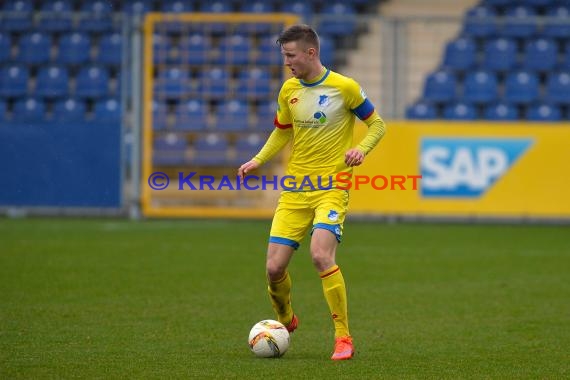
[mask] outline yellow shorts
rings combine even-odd
[[[340,243],[344,221],[348,208],[349,195],[347,190],[331,189],[306,192],[294,192],[286,191],[281,193],[277,208],[272,223],[269,242],[289,245],[296,249],[312,225],[311,233],[315,228],[322,228],[331,231]]]

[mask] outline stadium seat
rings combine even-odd
[[[245,102],[237,100],[230,100],[219,104],[216,108],[215,116],[216,115],[215,126],[216,130],[225,131],[240,131],[247,130],[249,126],[249,122],[250,110],[248,104]]]
[[[223,64],[244,65],[250,63],[250,53],[253,49],[251,39],[243,35],[238,34],[230,36],[223,37],[220,43],[217,56],[214,63]]]
[[[570,70],[570,43],[566,43],[566,48],[564,52],[562,57],[562,61],[560,65],[560,68],[563,70]]]
[[[58,100],[54,105],[53,116],[53,122],[58,123],[84,123],[86,120],[86,104],[82,101],[77,99],[71,98]]]
[[[467,72],[464,82],[464,91],[463,100],[470,103],[480,104],[484,104],[492,102],[496,100],[498,96],[498,80],[496,75],[492,72],[481,70]]]
[[[545,104],[535,104],[529,107],[526,114],[526,119],[532,121],[560,121],[562,114],[560,108],[556,106],[544,103]]]
[[[342,2],[338,1],[334,3],[325,3],[319,13],[320,21],[317,27],[319,34],[326,36],[340,36],[349,35],[355,32],[357,23],[356,16],[356,12],[353,6],[350,2]]]
[[[430,120],[438,118],[437,111],[436,107],[429,103],[424,101],[419,101],[409,106],[406,110],[406,118],[409,119]]]
[[[123,5],[122,11],[131,15],[141,15],[148,12],[153,11],[153,0],[126,0]]]
[[[192,99],[188,101],[180,103],[176,105],[174,114],[175,118],[174,124],[174,128],[179,130],[200,131],[206,130],[208,126],[208,117],[209,113],[207,105],[201,100]]]
[[[531,7],[520,5],[507,9],[501,34],[506,37],[517,38],[528,38],[533,36],[537,33],[538,27],[536,11]]]
[[[517,107],[513,105],[508,103],[501,102],[487,105],[484,110],[484,118],[488,120],[501,121],[512,121],[519,119]]]
[[[169,1],[161,2],[161,11],[169,13],[176,13],[191,12],[195,10],[192,0],[177,0],[175,1]]]
[[[119,99],[111,98],[104,98],[96,101],[94,105],[92,122],[99,124],[112,124],[121,122],[122,110],[121,104]]]
[[[68,91],[69,75],[67,69],[64,67],[53,65],[52,66],[42,67],[39,69],[36,80],[36,87],[35,94],[41,97],[48,98],[64,97],[68,95]]]
[[[463,36],[478,38],[485,37],[491,37],[496,35],[497,29],[497,13],[493,7],[479,5],[468,10],[465,16],[464,23]]]
[[[193,34],[191,35],[182,37],[173,57],[169,62],[176,63],[196,64],[198,65],[206,63],[209,61],[209,55],[212,48],[210,39],[200,34]]]
[[[550,102],[554,104],[564,105],[566,106],[570,105],[570,70],[567,71],[555,72],[548,75],[546,83],[546,88],[545,101]]]
[[[274,120],[276,115],[277,105],[277,101],[263,101],[258,104],[255,112],[256,122],[255,129],[261,131],[271,131],[275,128],[274,125]]]
[[[32,97],[22,98],[17,99],[14,103],[13,116],[13,121],[20,123],[42,123],[46,121],[46,110],[44,102],[40,100],[36,99]]]
[[[12,39],[10,33],[2,32],[0,30],[0,64],[11,60]]]
[[[6,103],[7,102],[2,99],[0,99],[0,121],[6,121],[8,118],[8,108]]]
[[[34,65],[47,63],[50,59],[50,54],[52,43],[51,35],[37,32],[32,32],[21,37],[19,44],[19,52],[17,56],[17,60],[22,63]]]
[[[62,64],[69,65],[79,65],[88,62],[90,59],[91,39],[86,33],[73,32],[73,33],[64,35],[60,38],[59,43],[58,56],[57,61]]]
[[[423,98],[428,101],[433,102],[446,102],[455,99],[456,95],[456,78],[453,73],[443,70],[439,70],[427,76],[425,85]]]
[[[253,157],[260,151],[264,144],[266,140],[262,135],[255,133],[243,136],[239,136],[236,141],[234,146],[235,148],[235,155],[232,161],[235,167],[236,166],[240,165],[248,161]]]
[[[38,14],[39,19],[38,24],[38,28],[43,31],[50,32],[69,32],[72,28],[72,13],[73,9],[70,0],[49,0],[42,2],[41,10]]]
[[[239,73],[237,85],[237,92],[239,97],[257,100],[266,99],[273,95],[271,85],[271,76],[269,71],[256,67],[243,70]]]
[[[505,88],[504,99],[505,101],[517,104],[528,104],[538,99],[539,93],[539,78],[535,73],[523,70],[519,70],[508,74],[505,80]]]
[[[199,91],[212,99],[221,99],[227,96],[230,90],[230,73],[226,70],[218,67],[214,67],[208,70],[204,70],[201,74],[199,85]]]
[[[109,73],[105,68],[92,65],[90,66],[85,66],[81,68],[76,78],[76,95],[81,98],[99,98],[108,95],[109,91]]]
[[[329,66],[334,64],[334,41],[330,38],[320,36],[319,41],[320,39],[320,54],[321,62],[325,65],[329,65]],[[278,50],[278,51],[280,55],[280,51]]]
[[[152,103],[152,128],[157,131],[167,129],[168,115],[168,108],[166,103],[153,100]]]
[[[455,102],[447,104],[444,108],[443,115],[445,119],[452,120],[474,120],[478,118],[476,110],[474,106],[468,103],[462,102]]]
[[[476,47],[475,43],[471,38],[461,37],[448,43],[447,43],[444,54],[443,64],[444,68],[459,71],[467,70],[474,66],[476,59]]]
[[[525,46],[523,62],[523,68],[529,70],[542,71],[540,72],[551,71],[557,65],[558,55],[557,43],[554,40],[542,38],[534,39],[528,40]]]
[[[228,143],[227,138],[223,135],[215,133],[211,133],[204,136],[199,136],[193,144],[194,150],[194,154],[192,160],[192,165],[203,166],[221,166],[227,164]]]
[[[0,96],[7,97],[16,97],[26,95],[28,91],[28,83],[30,75],[29,73],[29,69],[23,65],[14,64],[0,68]]]
[[[291,2],[285,2],[282,7],[282,12],[292,13],[297,15],[301,17],[303,21],[307,23],[312,21],[315,12],[314,3],[310,2],[296,1]]]
[[[483,5],[487,6],[498,7],[502,7],[510,4],[512,0],[483,0],[482,3]]]
[[[554,4],[554,2],[557,0],[521,0],[520,2],[524,5],[526,5],[532,7],[540,7],[549,5]]]
[[[484,41],[484,52],[481,67],[484,69],[496,71],[505,71],[512,70],[517,63],[517,49],[515,41],[511,39],[502,38],[498,38]]]
[[[111,65],[120,66],[122,59],[122,38],[121,34],[117,33],[113,33],[111,34],[107,34],[102,36],[99,42],[98,51],[96,62],[102,64],[107,65]]]
[[[166,69],[160,69],[154,85],[155,87],[155,94],[159,94],[167,99],[178,99],[183,96],[189,94],[191,90],[191,81],[187,70],[183,70],[177,67],[171,67]]]
[[[282,57],[280,49],[276,42],[279,35],[272,35],[270,36],[261,37],[259,43],[255,61],[259,65],[278,65],[282,63]]]
[[[169,37],[164,35],[154,33],[153,38],[153,60],[154,64],[163,64],[171,61],[172,57],[172,47],[171,42]]]
[[[0,22],[0,28],[5,31],[24,32],[31,30],[32,26],[33,0],[18,0],[14,1],[5,1],[1,11],[4,12],[2,22]]]
[[[153,155],[153,161],[156,166],[171,166],[184,165],[186,162],[186,151],[188,147],[188,143],[184,137],[173,133],[168,133],[168,134],[156,137],[153,144],[154,148]]]
[[[568,5],[560,4],[553,6],[548,8],[546,14],[547,19],[542,32],[544,36],[554,38],[568,38],[570,35],[570,2]]]
[[[225,1],[217,0],[218,1],[209,2],[207,1],[199,2],[200,6],[199,8],[201,12],[210,13],[227,13],[235,11],[232,4],[229,0]],[[227,30],[228,25],[221,23],[204,23],[199,26],[206,31],[216,34],[221,34],[227,32],[226,34],[229,34],[230,30]]]
[[[100,0],[85,0],[80,2],[81,6],[77,28],[79,31],[99,33],[110,31],[113,27],[112,16],[114,10],[111,2]]]
[[[239,10],[246,13],[257,14],[271,13],[277,11],[273,3],[266,1],[261,1],[257,1],[247,2],[243,2]],[[277,32],[274,30],[272,31],[273,24],[269,23],[258,22],[256,23],[243,23],[238,25],[236,29],[236,33],[256,33],[265,34],[273,32]]]

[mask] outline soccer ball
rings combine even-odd
[[[249,334],[248,343],[251,350],[256,356],[266,358],[274,358],[283,356],[289,347],[290,337],[289,333],[283,324],[274,320],[262,320],[253,326]]]

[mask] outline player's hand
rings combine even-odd
[[[242,177],[242,178],[250,172],[259,168],[260,164],[253,160],[250,160],[239,167],[238,172],[238,176]]]
[[[363,161],[365,157],[364,153],[355,148],[353,148],[348,150],[345,154],[345,162],[348,167],[357,166],[359,166]]]

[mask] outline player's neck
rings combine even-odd
[[[326,72],[326,68],[320,63],[317,64],[308,74],[303,80],[304,82],[311,83],[315,82],[321,79]]]

